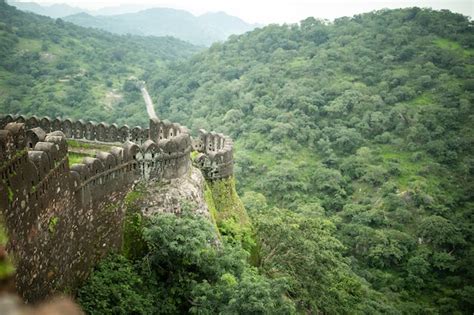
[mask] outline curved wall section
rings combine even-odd
[[[200,152],[194,161],[208,180],[216,180],[232,176],[233,170],[233,145],[231,139],[221,134],[201,130],[198,139],[192,139],[187,128],[178,124],[153,118],[148,128],[122,126],[57,118],[6,115],[0,118],[0,211],[6,222],[10,240],[8,250],[14,253],[17,263],[16,284],[19,291],[27,301],[38,301],[57,291],[73,288],[87,277],[93,265],[111,249],[120,248],[124,208],[123,199],[137,180],[150,181],[168,180],[180,177],[190,172],[191,163],[190,154],[192,150]],[[79,164],[69,165],[67,139],[84,140],[117,145],[111,147],[109,152],[99,152],[93,157],[85,157]]]
[[[149,138],[149,129],[140,127],[117,126],[116,124],[110,125],[102,122],[98,123],[91,121],[87,121],[79,120],[75,121],[68,119],[44,117],[39,118],[35,116],[29,117],[10,115],[6,115],[0,118],[0,128],[4,128],[9,122],[17,122],[25,124],[26,129],[32,129],[38,126],[46,132],[54,130],[62,131],[68,139],[86,140],[90,141],[120,143],[127,141],[132,141],[136,143],[141,144]]]
[[[206,179],[215,180],[229,177],[233,175],[233,144],[232,139],[220,133],[208,132],[202,128],[199,132],[199,137],[193,141],[193,149],[199,153],[194,162],[197,167],[201,169]]]
[[[111,249],[121,247],[121,228],[123,217],[123,199],[139,175],[135,150],[139,147],[134,144],[121,148],[113,148],[109,153],[101,152],[94,158],[85,158],[82,164],[69,166],[66,130],[47,133],[38,127],[26,131],[24,123],[9,122],[0,132],[0,211],[6,222],[10,241],[7,249],[14,254],[16,261],[16,283],[17,289],[27,301],[37,301],[56,291],[74,287],[87,276],[95,263]]]

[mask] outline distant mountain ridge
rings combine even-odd
[[[48,16],[54,18],[61,18],[65,16],[76,14],[86,10],[76,7],[70,6],[66,4],[41,5],[37,3],[33,2],[6,1],[9,5],[14,6],[18,9],[24,11],[30,12],[41,15]]]
[[[95,16],[85,13],[81,13],[68,16],[63,19],[65,20],[84,27],[90,27],[99,28],[113,33],[124,34],[163,36],[172,36],[189,42],[193,44],[208,46],[214,42],[226,40],[231,34],[241,34],[254,29],[259,25],[247,23],[239,18],[227,14],[223,12],[209,13],[199,16],[195,16],[186,11],[167,8],[153,8],[134,13],[106,16]]]
[[[151,8],[135,12],[136,10],[140,10],[140,6],[121,6],[101,9],[96,11],[91,11],[63,4],[57,4],[49,6],[45,6],[32,2],[23,2],[9,1],[9,3],[21,10],[56,18],[60,18],[80,26],[96,28],[118,34],[129,34],[147,36],[172,36],[189,42],[196,45],[209,46],[214,42],[226,40],[232,34],[241,34],[259,27],[261,25],[248,23],[237,17],[229,15],[224,12],[212,12],[196,16],[187,11],[168,8]]]

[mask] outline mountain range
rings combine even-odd
[[[214,42],[226,40],[231,34],[241,34],[254,29],[261,25],[255,24],[250,24],[237,17],[229,15],[224,12],[211,12],[196,16],[186,11],[168,8],[150,8],[143,10],[144,6],[123,6],[104,8],[97,11],[91,11],[63,4],[57,4],[45,6],[32,2],[20,2],[10,1],[9,3],[21,10],[64,20],[85,27],[90,27],[100,29],[118,34],[129,34],[147,36],[172,36],[189,42],[196,45],[209,46]]]

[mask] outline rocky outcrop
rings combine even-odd
[[[199,169],[191,167],[190,172],[181,177],[147,185],[146,190],[147,197],[141,206],[142,212],[145,216],[151,216],[157,213],[174,213],[179,214],[185,207],[191,207],[197,213],[210,218],[210,213],[204,198],[205,184],[205,180]]]

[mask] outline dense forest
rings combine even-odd
[[[237,141],[236,159],[239,191],[254,223],[261,256],[258,266],[261,272],[272,278],[286,277],[290,286],[287,292],[302,311],[331,313],[351,313],[356,310],[367,313],[383,304],[403,313],[438,313],[472,312],[474,299],[473,192],[474,161],[473,157],[474,35],[472,24],[466,17],[448,12],[414,8],[401,10],[384,10],[336,20],[332,23],[309,18],[296,25],[273,25],[233,38],[163,72],[148,73],[147,80],[159,106],[160,116],[185,123],[193,128],[204,126],[232,135]]]
[[[143,103],[140,94],[128,82],[129,77],[141,77],[147,69],[158,68],[172,60],[186,57],[200,50],[195,46],[171,37],[156,37],[120,36],[97,30],[85,29],[59,19],[54,20],[49,18],[22,12],[0,1],[0,108],[2,112],[36,115],[71,117],[76,119],[87,118],[97,121],[106,121],[132,125],[143,123]]]
[[[474,250],[473,246],[474,186],[474,35],[472,21],[456,13],[417,8],[379,11],[327,21],[308,18],[299,24],[267,26],[211,46],[203,51],[173,39],[124,37],[79,28],[60,21],[43,18],[1,7],[0,112],[59,115],[132,124],[146,124],[146,111],[140,105],[138,92],[127,86],[127,76],[134,75],[146,81],[160,117],[198,128],[221,131],[235,139],[236,186],[252,222],[252,232],[239,233],[239,226],[219,226],[221,238],[214,247],[216,234],[211,223],[188,212],[180,216],[162,215],[143,225],[138,216],[131,216],[132,249],[103,261],[77,296],[84,309],[91,314],[211,313],[240,314],[471,314],[474,310]],[[96,82],[104,91],[109,83],[123,92],[124,100],[104,111],[98,102]],[[50,53],[60,57],[62,51],[67,68],[43,60]],[[119,46],[123,59],[113,57]],[[178,51],[180,57],[193,56],[178,61],[173,57]],[[81,97],[65,97],[81,90]],[[72,78],[66,83],[61,80],[66,74]],[[84,68],[89,75],[76,76]]]

